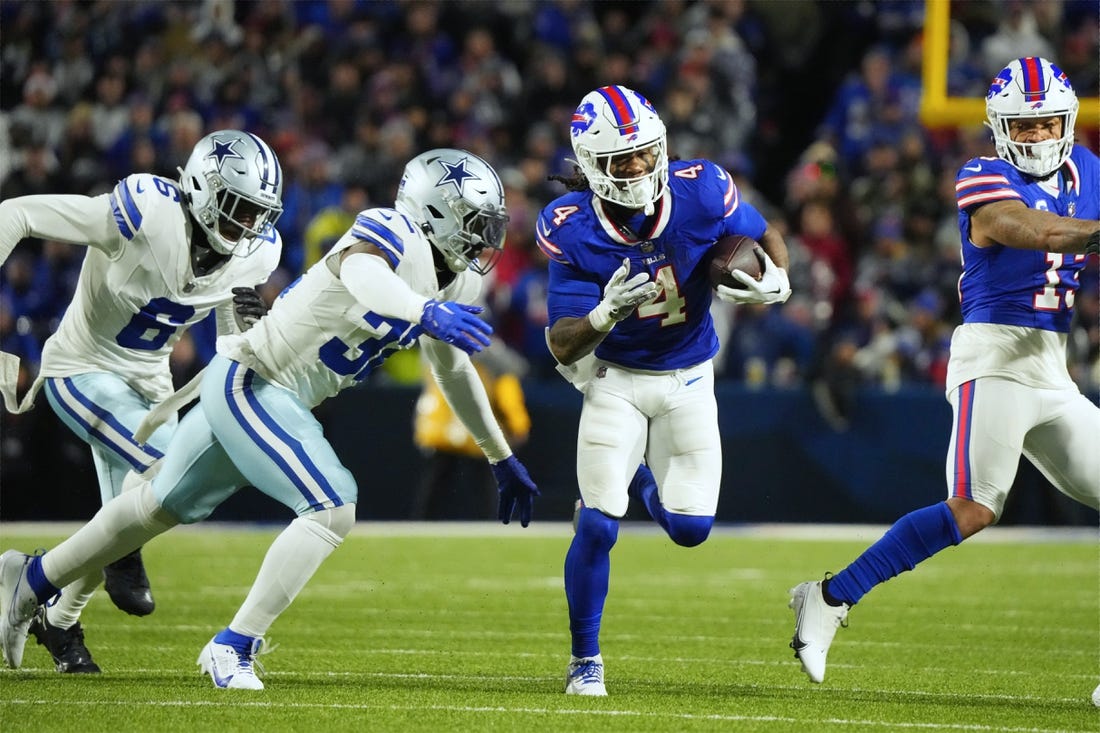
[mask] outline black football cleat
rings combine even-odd
[[[154,612],[155,604],[150,588],[150,584],[143,565],[140,548],[103,568],[105,582],[104,587],[115,606],[126,613],[137,616],[145,616]]]
[[[38,644],[46,647],[54,661],[58,672],[74,674],[97,674],[102,671],[94,661],[84,642],[84,634],[81,624],[78,622],[68,629],[61,629],[51,625],[46,616],[46,608],[39,605],[29,627],[29,633],[34,636]]]

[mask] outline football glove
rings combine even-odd
[[[766,252],[762,251],[764,264],[763,275],[759,281],[741,270],[732,270],[732,276],[744,285],[743,289],[719,285],[716,289],[717,296],[723,301],[741,304],[769,304],[786,302],[791,294],[789,278],[785,269],[776,266]]]
[[[250,287],[232,287],[234,309],[238,322],[242,330],[252,326],[267,313],[268,308],[256,288]]]
[[[425,305],[419,322],[424,331],[434,338],[456,347],[469,354],[479,352],[489,345],[493,328],[487,323],[477,316],[484,309],[479,306],[468,305],[450,301],[429,300]]]
[[[649,273],[641,272],[628,279],[630,260],[625,258],[621,267],[616,270],[604,288],[602,301],[588,315],[589,322],[598,331],[606,333],[612,329],[615,324],[628,317],[640,305],[652,301],[659,296],[658,284],[650,280]]]
[[[493,473],[498,485],[499,498],[498,509],[498,518],[505,524],[509,523],[517,506],[521,526],[526,528],[532,519],[533,499],[541,494],[524,466],[514,454],[505,460],[491,466]]]
[[[1086,242],[1085,251],[1086,254],[1100,254],[1100,229],[1091,234]]]

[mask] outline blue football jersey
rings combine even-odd
[[[550,325],[563,317],[584,317],[601,301],[603,288],[625,259],[630,260],[630,276],[644,270],[661,289],[656,301],[643,305],[615,327],[595,350],[596,357],[629,368],[656,371],[674,370],[698,364],[714,356],[719,345],[710,314],[712,290],[707,277],[708,253],[717,238],[735,233],[760,240],[767,223],[756,209],[742,200],[730,174],[709,160],[672,161],[669,166],[669,185],[649,218],[640,213],[624,225],[611,220],[604,202],[590,191],[568,193],[547,205],[540,214],[536,226],[536,242],[550,260],[548,302]]]
[[[1044,183],[1028,177],[1000,158],[981,157],[970,160],[960,169],[956,181],[956,195],[962,247],[963,273],[959,282],[959,296],[964,323],[989,323],[1029,327],[1059,332],[1069,332],[1075,294],[1079,287],[1079,274],[1085,265],[1086,255],[1063,254],[1013,248],[997,244],[984,248],[975,246],[970,240],[970,219],[973,212],[982,205],[996,201],[1019,200],[1030,207],[1063,216],[1094,220],[1100,218],[1100,159],[1085,147],[1075,146],[1070,157],[1055,176]]]

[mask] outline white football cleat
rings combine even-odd
[[[26,574],[27,566],[32,557],[13,550],[9,550],[0,555],[0,644],[5,662],[12,668],[16,669],[20,667],[28,634],[28,630],[38,604],[37,597],[27,581]]]
[[[1100,686],[1099,684],[1092,694],[1092,702],[1096,707],[1100,707]]]
[[[232,645],[218,643],[212,638],[201,652],[196,662],[200,667],[202,673],[210,675],[216,688],[227,689],[240,689],[261,690],[265,687],[256,673],[255,667],[260,665],[255,658],[260,652],[263,642],[263,638],[255,638],[248,654],[238,652]]]
[[[825,675],[827,654],[838,628],[846,623],[849,607],[846,603],[839,606],[831,606],[824,600],[821,581],[806,581],[791,589],[789,606],[796,614],[795,630],[790,646],[801,663],[803,670],[814,683],[821,683]]]
[[[565,689],[565,694],[570,695],[599,696],[608,696],[603,680],[603,674],[604,668],[601,654],[593,657],[580,658],[572,657],[567,669]]]

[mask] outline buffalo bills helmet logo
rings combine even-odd
[[[1011,68],[1005,68],[993,79],[987,94],[987,99],[994,97],[998,94],[1008,85],[1011,80]]]
[[[596,112],[593,102],[586,101],[581,104],[573,114],[570,127],[572,136],[575,137],[587,131],[596,120]]]

